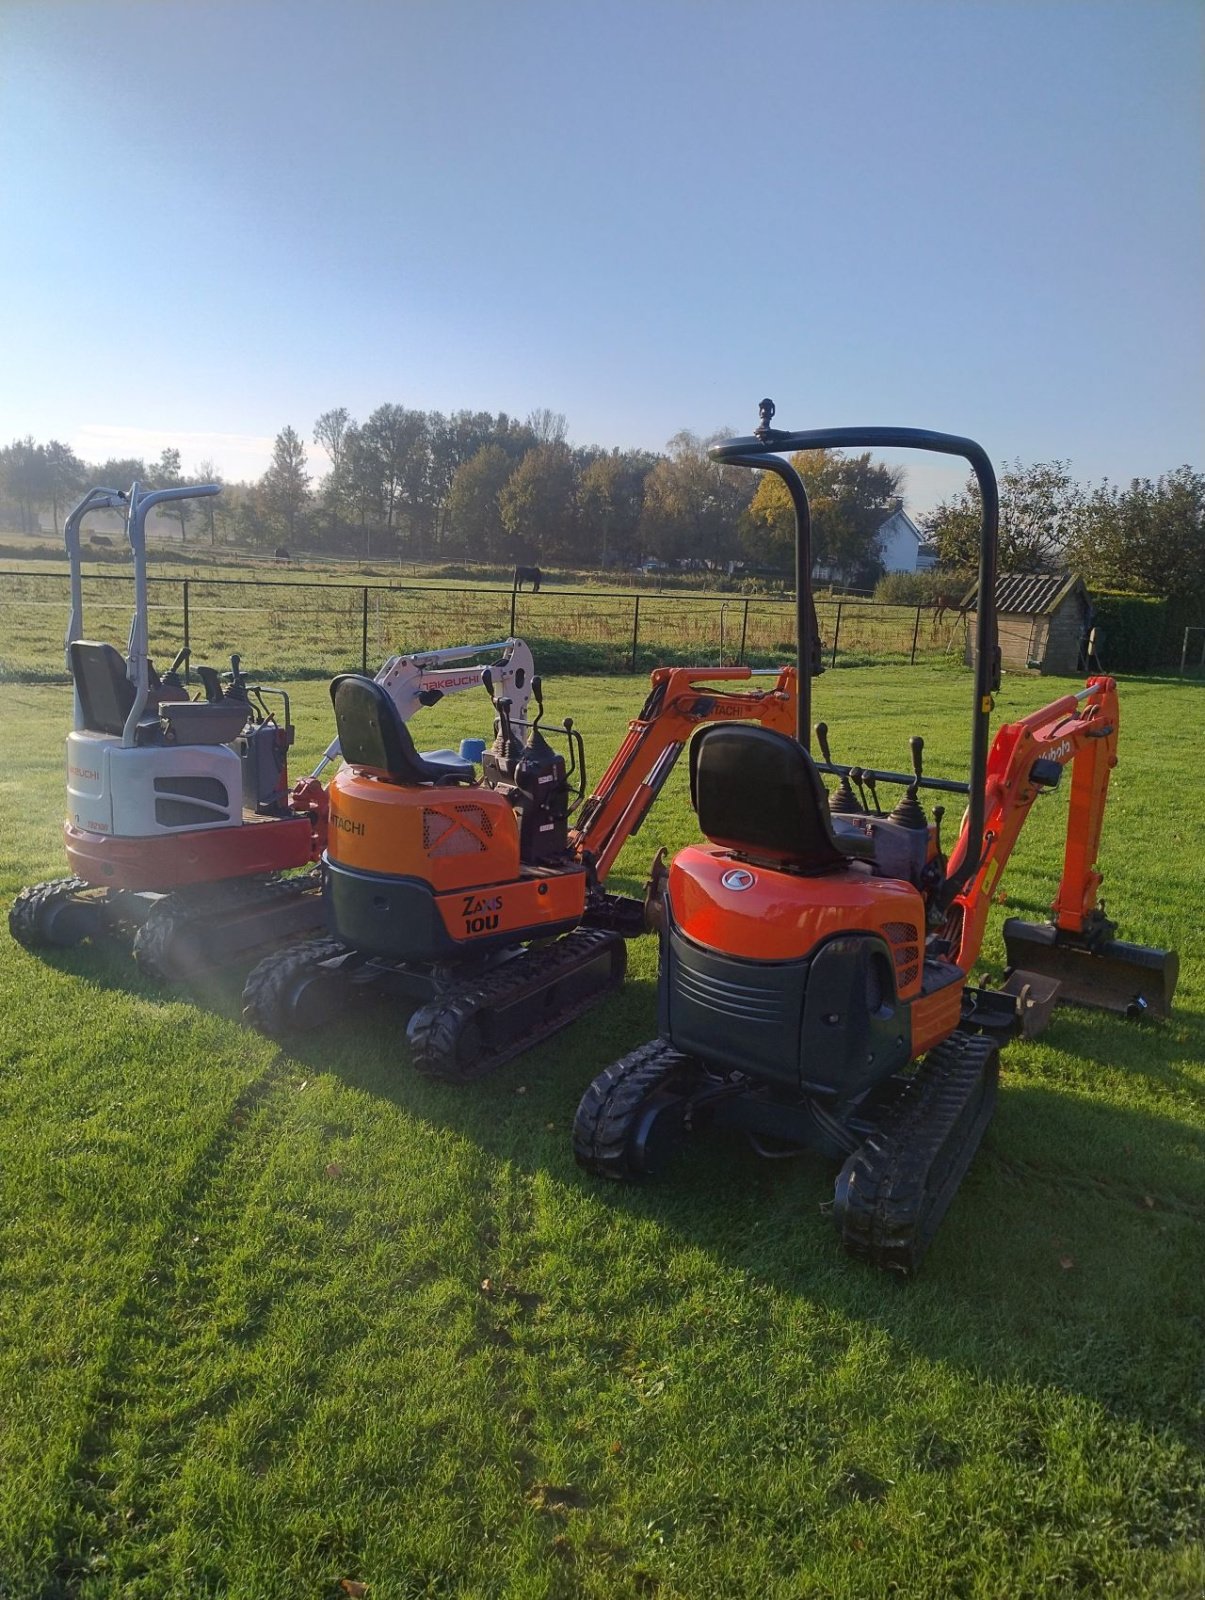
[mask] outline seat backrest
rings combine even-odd
[[[850,854],[840,848],[833,834],[825,791],[811,757],[795,739],[761,727],[720,725],[707,728],[694,739],[690,752],[691,799],[703,834],[714,843],[746,857],[809,872],[826,872],[849,864]]]
[[[396,782],[410,784],[428,784],[446,776],[423,761],[405,724],[385,689],[368,676],[350,673],[337,676],[330,685],[341,755],[348,764],[381,772]]]
[[[88,731],[120,736],[135,699],[135,688],[126,675],[126,661],[112,644],[74,639],[69,646],[70,662],[85,726]]]

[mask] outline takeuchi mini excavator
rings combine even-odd
[[[660,929],[659,1036],[596,1076],[576,1111],[573,1146],[579,1164],[599,1175],[632,1180],[658,1173],[685,1135],[712,1124],[742,1130],[762,1154],[783,1157],[811,1147],[840,1164],[832,1214],[849,1251],[905,1275],[915,1271],[973,1156],[993,1112],[1002,1039],[1038,1030],[1059,998],[1136,1015],[1167,1016],[1179,971],[1175,954],[1119,942],[1099,900],[1097,857],[1110,772],[1117,762],[1118,706],[1116,682],[1105,676],[1000,729],[988,751],[989,716],[1000,679],[994,608],[998,504],[995,475],[984,451],[970,439],[908,428],[847,428],[791,433],[772,428],[773,403],[763,400],[756,434],[713,447],[713,459],[778,474],[791,496],[795,517],[799,660],[809,659],[811,551],[809,505],[803,482],[782,453],[824,448],[912,448],[964,456],[979,482],[982,516],[969,781],[926,775],[922,739],[912,739],[912,774],[833,763],[823,722],[816,727],[820,761],[809,750],[810,681],[800,677],[796,729],[709,727],[690,745],[690,794],[706,843],[679,851],[667,872],[655,869],[652,894]],[[970,985],[994,893],[1026,817],[1039,797],[1055,789],[1070,766],[1070,809],[1063,872],[1050,924],[1005,923],[1010,969],[1002,989]],[[942,805],[927,815],[918,796],[923,789],[966,798],[962,829],[947,856],[941,840]],[[879,785],[904,789],[892,810],[879,805]],[[839,780],[827,794],[821,773]]]
[[[730,685],[762,675],[739,668],[656,668],[646,701],[594,792],[587,799],[584,743],[571,718],[545,736],[541,681],[531,684],[538,714],[528,721],[486,676],[495,711],[495,738],[481,754],[480,777],[469,759],[421,757],[380,686],[354,673],[334,679],[331,696],[345,765],[330,783],[325,875],[329,934],[272,954],[251,971],[244,993],[244,1016],[258,1030],[282,1039],[332,1020],[350,996],[367,988],[387,988],[414,1007],[407,1034],[414,1065],[428,1075],[461,1082],[478,1078],[570,1022],[622,982],[626,965],[625,938],[645,931],[643,901],[607,892],[605,882],[624,842],[637,831],[693,732],[707,723],[749,721],[781,735],[795,725],[796,673],[790,666],[771,674],[772,686],[737,691]]]
[[[128,492],[93,488],[70,513],[64,526],[72,595],[64,649],[74,688],[74,726],[67,740],[68,813],[63,836],[73,876],[24,889],[9,910],[10,931],[26,947],[67,946],[105,935],[134,933],[134,955],[147,975],[174,980],[196,978],[254,951],[311,932],[323,924],[320,876],[314,869],[326,841],[327,805],[320,774],[340,753],[333,742],[315,772],[290,788],[287,764],[295,734],[285,691],[247,681],[236,655],[226,675],[207,665],[193,667],[205,699],[190,699],[186,648],[161,679],[149,659],[145,520],[159,503],[218,493],[212,485],[141,491],[136,483]],[[530,694],[532,655],[522,640],[389,658],[376,679],[403,719],[449,693],[476,687],[490,670],[522,707]],[[123,509],[133,563],[134,605],[126,653],[84,637],[80,525],[99,508]]]

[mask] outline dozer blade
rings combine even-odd
[[[1008,964],[1058,981],[1060,1002],[1107,1010],[1132,1017],[1148,1016],[1163,1019],[1169,1016],[1180,964],[1176,953],[1110,939],[1086,941],[1062,931],[1053,923],[1038,924],[1007,918],[1003,928]]]

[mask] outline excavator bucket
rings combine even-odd
[[[1054,922],[1039,924],[1007,918],[1003,929],[1008,964],[1058,981],[1060,1001],[1137,1017],[1167,1018],[1178,979],[1179,961],[1177,953],[1111,939],[1084,940],[1060,930]]]

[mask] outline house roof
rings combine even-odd
[[[901,507],[891,513],[879,526],[877,530],[878,535],[883,535],[893,522],[899,521],[902,529],[912,533],[919,545],[925,542],[926,537],[907,512]]]
[[[1054,574],[1002,574],[997,577],[995,589],[996,610],[998,614],[1027,615],[1037,616],[1049,614],[1056,610],[1077,587],[1087,596],[1082,578],[1074,574],[1058,573]],[[978,584],[971,586],[963,600],[963,608],[973,607],[976,601]]]

